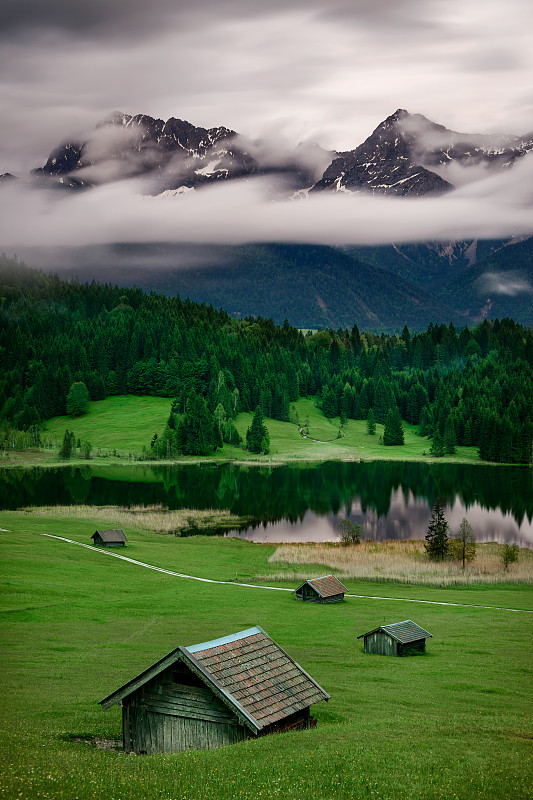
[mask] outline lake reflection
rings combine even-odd
[[[352,503],[345,513],[318,515],[308,510],[301,521],[291,523],[285,519],[271,523],[265,523],[240,531],[229,532],[227,536],[241,538],[260,543],[335,542],[339,540],[338,524],[346,517],[364,527],[364,539],[376,541],[391,540],[424,539],[432,508],[426,500],[416,500],[411,494],[406,502],[403,491],[392,492],[389,510],[386,515],[379,515],[372,509],[363,510],[359,502]],[[479,541],[516,542],[522,546],[533,546],[533,524],[526,519],[519,525],[509,512],[505,514],[499,509],[484,509],[477,502],[467,507],[457,497],[451,505],[446,505],[445,515],[451,529],[451,535],[457,532],[463,518],[467,517]]]
[[[321,464],[249,467],[240,467],[233,464],[211,464],[168,467],[131,465],[105,467],[100,464],[75,467],[0,470],[0,509],[15,509],[29,506],[78,504],[131,506],[159,504],[167,508],[227,509],[234,514],[256,519],[257,525],[236,535],[259,541],[335,541],[338,522],[346,516],[363,525],[366,537],[374,540],[424,538],[431,510],[438,497],[445,506],[447,520],[455,533],[463,517],[467,517],[480,540],[513,541],[533,547],[533,471],[526,467],[490,466],[438,463],[429,465],[413,462],[378,462],[358,463],[326,462]]]

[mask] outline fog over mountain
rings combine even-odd
[[[68,269],[103,252],[109,278],[117,265],[117,243],[143,247],[143,270],[188,270],[202,262],[211,271],[220,267],[220,248],[255,243],[315,244],[364,250],[376,269],[389,269],[424,291],[440,292],[458,277],[476,288],[460,301],[474,317],[494,307],[494,298],[529,299],[531,286],[527,248],[509,248],[522,262],[500,264],[503,245],[533,234],[532,194],[533,54],[529,43],[533,9],[528,0],[437,0],[432,4],[419,0],[304,0],[263,4],[256,0],[154,0],[149,4],[136,0],[25,1],[5,0],[0,31],[2,137],[0,147],[0,249],[26,257],[31,264]],[[471,281],[466,272],[490,255],[491,267]],[[453,286],[454,308],[462,291]],[[160,247],[170,249],[161,266]]]
[[[310,242],[336,245],[510,237],[533,232],[532,202],[533,136],[481,136],[457,134],[420,116],[398,109],[352,152],[330,153],[308,143],[302,146],[275,139],[254,141],[224,127],[205,129],[175,118],[166,120],[115,113],[81,139],[65,141],[54,149],[44,165],[18,180],[5,180],[1,195],[6,207],[0,222],[0,240],[5,248],[69,246],[123,242],[155,242],[242,243],[258,241]]]

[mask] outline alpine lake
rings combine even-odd
[[[433,505],[440,497],[453,536],[465,516],[470,523],[478,541],[515,542],[522,546],[533,547],[533,472],[526,467],[407,462],[330,462],[317,464],[249,467],[227,463],[177,466],[151,466],[128,464],[120,466],[90,465],[73,467],[0,470],[0,508],[13,510],[35,506],[66,505],[159,506],[170,509],[223,509],[254,520],[254,526],[224,534],[259,542],[318,542],[337,541],[339,521],[346,518],[363,526],[365,539],[376,540],[424,539]],[[182,535],[195,533],[185,530]]]

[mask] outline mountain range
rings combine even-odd
[[[64,142],[54,149],[43,166],[32,171],[33,181],[70,189],[87,188],[125,178],[141,178],[147,194],[160,194],[201,187],[212,183],[259,176],[275,176],[287,192],[364,191],[387,195],[418,196],[444,193],[455,188],[450,168],[453,164],[465,168],[508,169],[533,149],[533,133],[520,136],[468,134],[456,133],[419,115],[399,109],[381,123],[361,145],[347,152],[329,152],[314,144],[301,144],[293,148],[272,147],[267,140],[252,141],[225,127],[206,129],[176,118],[165,121],[141,114],[134,116],[117,112],[98,124],[95,129],[83,138]],[[9,173],[4,173],[3,180],[14,177]]]
[[[302,327],[333,327],[357,325],[377,329],[392,329],[404,324],[420,329],[432,321],[476,322],[486,317],[511,316],[524,324],[533,325],[533,239],[519,236],[512,239],[482,241],[420,242],[371,247],[331,247],[262,243],[237,247],[160,244],[78,248],[68,252],[66,273],[82,278],[109,276],[123,285],[136,285],[207,302],[239,315],[271,316],[279,323],[285,318]],[[227,127],[205,129],[179,119],[160,120],[144,115],[113,114],[83,138],[64,142],[54,149],[44,165],[32,171],[27,183],[69,192],[82,191],[127,178],[136,178],[141,192],[164,200],[217,183],[263,177],[275,196],[301,198],[321,192],[366,193],[410,197],[445,194],[455,188],[458,171],[472,181],[481,173],[507,171],[533,150],[533,133],[521,136],[459,134],[418,115],[400,109],[383,121],[362,144],[347,152],[329,152],[311,143],[283,149],[267,141],[250,141]],[[11,184],[17,179],[5,172],[0,183]],[[27,259],[40,267],[39,255]]]

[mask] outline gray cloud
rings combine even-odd
[[[0,170],[21,174],[44,163],[52,149],[63,140],[85,138],[99,120],[115,110],[163,118],[178,117],[207,128],[224,125],[255,141],[254,155],[265,165],[291,142],[294,157],[320,170],[320,153],[309,144],[313,141],[327,150],[347,150],[358,146],[384,118],[401,106],[460,131],[523,133],[533,128],[533,56],[530,45],[533,8],[529,0],[395,0],[293,0],[272,0],[267,4],[254,0],[75,0],[3,0],[0,34],[0,112],[3,130],[0,146]],[[503,175],[485,175],[481,167],[446,174],[459,188],[446,198],[412,201],[362,197],[316,197],[306,201],[273,203],[262,182],[229,185],[165,200],[139,197],[135,181],[123,181],[74,198],[28,192],[23,182],[0,194],[0,249],[13,250],[28,244],[53,246],[133,241],[237,242],[274,239],[339,243],[494,237],[532,231],[530,162]],[[135,176],[139,163],[129,158],[120,163],[108,159],[87,168],[87,177],[97,180]],[[105,133],[91,133],[89,156],[101,155],[109,145]]]
[[[318,194],[305,200],[272,201],[271,182],[260,179],[230,182],[182,194],[172,193],[159,197],[142,196],[140,183],[132,180],[105,185],[81,194],[66,194],[44,190],[37,191],[20,182],[6,185],[0,196],[4,206],[0,219],[0,241],[4,250],[15,252],[24,247],[45,247],[102,245],[118,242],[244,243],[259,241],[313,242],[337,245],[356,243],[362,244],[432,240],[442,241],[507,237],[518,233],[533,234],[533,156],[526,156],[511,170],[503,170],[440,197],[412,199],[371,196],[363,194]]]
[[[0,151],[0,171],[20,172],[42,164],[53,147],[61,140],[91,126],[114,109],[164,118],[178,116],[205,127],[224,125],[254,139],[275,127],[294,140],[314,140],[326,149],[346,150],[359,145],[379,122],[399,107],[424,114],[455,129],[520,133],[533,128],[531,93],[533,66],[529,32],[533,18],[533,8],[528,0],[433,0],[331,0],[272,0],[266,5],[258,0],[117,0],[6,0],[2,3],[0,110],[4,127]]]
[[[244,18],[257,20],[273,13],[278,14],[287,10],[286,0],[270,0],[267,11],[263,3],[252,0],[200,0],[193,4],[188,0],[129,0],[62,0],[2,0],[2,36],[6,38],[16,36],[27,36],[42,30],[56,30],[79,36],[129,37],[133,35],[143,37],[154,31],[164,30],[171,23],[189,28],[213,19],[239,20]],[[327,4],[322,0],[292,0],[290,7],[293,11],[299,10],[326,19],[342,23],[351,22],[367,27],[395,31],[406,28],[434,28],[437,23],[430,16],[426,0],[397,0],[392,6],[389,0],[331,0]]]
[[[528,281],[518,275],[507,272],[503,273],[492,272],[483,274],[480,279],[480,288],[482,293],[502,295],[509,297],[514,297],[520,294],[533,294],[533,288]]]

